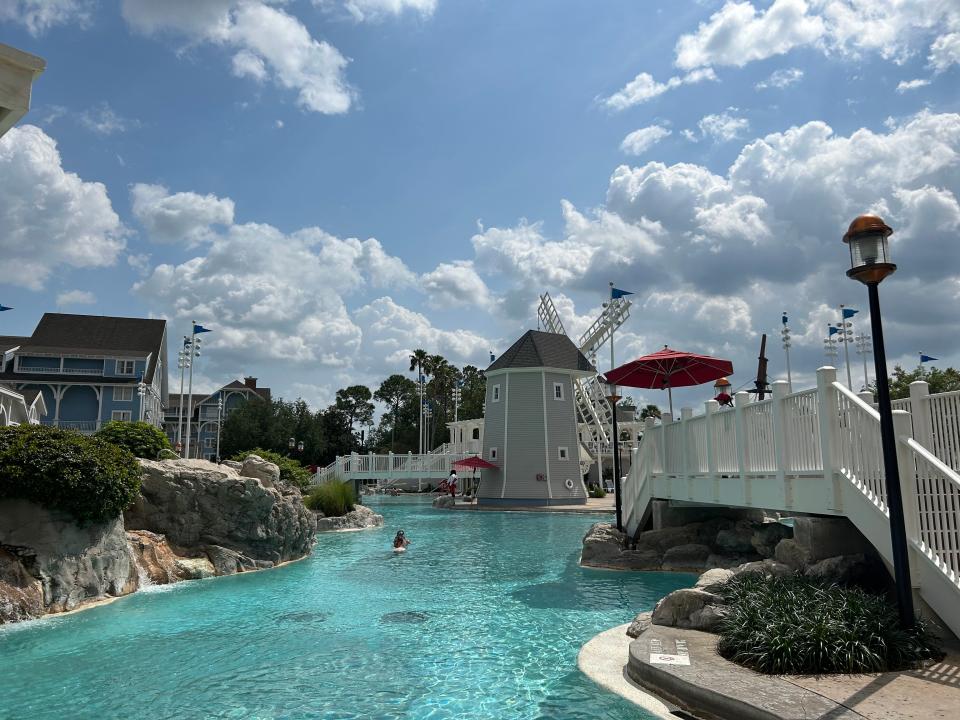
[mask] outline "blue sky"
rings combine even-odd
[[[402,357],[417,345],[478,366],[534,324],[537,293],[552,293],[572,334],[584,329],[599,310],[608,279],[636,293],[636,305],[617,347],[622,359],[670,345],[733,358],[740,384],[753,373],[760,332],[776,332],[784,308],[793,319],[795,381],[804,386],[823,359],[821,338],[836,303],[865,306],[865,291],[844,277],[847,255],[839,239],[850,219],[867,210],[879,211],[893,227],[899,272],[884,287],[890,359],[913,364],[917,350],[960,364],[957,306],[960,292],[960,170],[960,7],[948,0],[778,0],[771,2],[453,2],[449,0],[210,0],[206,3],[141,0],[0,0],[0,40],[45,58],[48,70],[35,81],[32,111],[0,144],[0,248],[8,260],[0,278],[3,333],[29,332],[43,311],[163,316],[177,337],[194,317],[213,328],[200,381],[213,385],[250,372],[283,395],[325,404],[347,382],[374,382],[403,367]],[[782,353],[770,338],[771,371],[782,373]],[[680,401],[701,402],[703,391],[688,391]]]

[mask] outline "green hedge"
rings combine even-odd
[[[162,451],[171,449],[168,438],[162,430],[148,423],[142,422],[108,421],[94,436],[130,451],[134,456],[152,460],[156,460]]]
[[[0,498],[24,498],[45,507],[70,513],[80,524],[98,523],[118,517],[139,494],[141,474],[139,464],[130,452],[103,439],[43,426],[27,425],[0,428]]]
[[[352,488],[348,483],[335,480],[331,480],[312,489],[304,498],[304,503],[308,509],[321,511],[326,517],[341,516],[353,510],[356,500]]]
[[[280,470],[280,479],[285,482],[291,484],[303,491],[308,489],[313,475],[296,460],[272,451],[257,448],[251,450],[238,453],[229,459],[242,462],[250,455],[257,455],[266,460],[277,465]]]
[[[924,661],[941,656],[925,621],[919,620],[914,628],[907,630],[900,627],[895,601],[887,597],[868,593],[861,589],[827,584],[802,577],[765,578],[760,573],[748,573],[720,586],[715,590],[729,603],[729,612],[721,622],[718,651],[723,657],[762,673],[777,674],[870,673],[914,668]]]

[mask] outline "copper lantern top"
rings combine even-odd
[[[880,217],[873,215],[866,214],[857,217],[851,223],[846,234],[842,237],[845,243],[849,243],[853,237],[866,233],[882,233],[885,238],[894,232]]]

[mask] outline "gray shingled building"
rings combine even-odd
[[[497,466],[498,470],[484,470],[477,496],[480,505],[550,505],[586,503],[587,493],[580,470],[578,429],[574,393],[574,378],[592,375],[597,371],[566,335],[529,330],[486,370],[486,407],[482,457]]]

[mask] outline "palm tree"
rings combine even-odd
[[[410,372],[417,370],[417,376],[418,390],[420,387],[421,377],[429,372],[430,360],[431,356],[423,349],[416,349],[410,356]],[[423,450],[422,413],[422,397],[418,395],[418,401],[421,405],[418,411],[420,442],[419,452],[422,454]]]
[[[649,417],[652,417],[658,420],[661,416],[661,412],[657,405],[649,404],[640,410],[640,419],[644,420]]]

